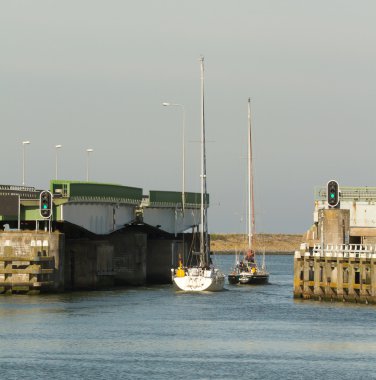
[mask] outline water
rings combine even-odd
[[[174,292],[170,286],[162,286],[94,292],[85,292],[57,295],[0,297],[0,379],[17,379],[236,379],[376,379],[374,371],[376,350],[375,306],[328,303],[294,300],[292,294],[293,256],[266,256],[271,284],[255,286],[227,285],[225,292],[198,294]],[[227,273],[234,260],[234,256],[217,256],[216,262]]]

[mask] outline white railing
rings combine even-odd
[[[353,244],[331,245],[326,245],[322,247],[320,244],[316,244],[313,249],[312,254],[309,252],[305,252],[305,256],[322,257],[333,257],[356,258],[376,258],[376,246],[374,245]]]

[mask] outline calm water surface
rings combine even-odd
[[[170,286],[149,287],[111,291],[73,293],[60,295],[0,297],[0,379],[15,379],[233,379],[237,378],[260,379],[376,379],[376,310],[374,306],[297,301],[292,298],[293,256],[266,256],[266,262],[271,273],[269,285],[253,286],[226,285],[226,290],[218,293],[195,294],[174,292]],[[234,256],[216,256],[216,262],[227,274],[234,260]]]

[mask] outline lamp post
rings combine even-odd
[[[184,213],[185,205],[185,106],[181,104],[175,103],[164,102],[162,106],[172,106],[181,107],[182,109],[182,119],[183,117],[182,124],[182,208]]]
[[[22,158],[22,184],[24,187],[25,183],[25,145],[31,144],[30,143],[30,141],[23,141],[22,144],[23,157]]]
[[[94,151],[93,149],[89,148],[87,150],[86,148],[87,156],[87,165],[85,166],[87,166],[86,170],[87,168],[87,172],[86,175],[87,173],[86,179],[88,183],[89,179],[89,154]]]
[[[55,145],[55,150],[56,154],[55,159],[55,178],[57,181],[58,177],[58,150],[62,148],[62,145],[58,144],[59,145]]]

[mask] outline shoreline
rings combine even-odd
[[[271,254],[286,255],[292,255],[297,250],[298,250],[303,240],[302,234],[276,234],[260,233],[254,235],[253,242],[253,250],[259,255],[265,252],[265,255]],[[210,240],[211,252],[218,254],[234,254],[237,252],[245,252],[248,248],[248,236],[245,234],[212,234],[210,236]]]
[[[285,251],[265,251],[265,256],[272,255],[277,255],[281,256],[284,255],[289,256],[294,255],[294,251],[289,252]],[[230,251],[211,251],[213,255],[234,255],[237,253],[241,253],[241,252],[233,250],[228,250]],[[263,252],[257,252],[256,250],[256,256],[264,255],[263,254]]]

